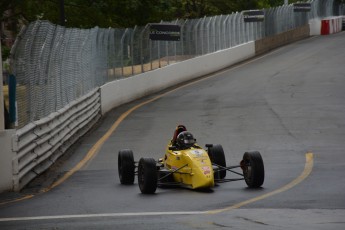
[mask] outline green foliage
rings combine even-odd
[[[7,60],[8,56],[9,58],[10,52],[10,48],[2,45],[1,48],[2,59],[3,61]]]
[[[65,22],[65,26],[70,27],[88,28],[97,26],[105,28],[110,27],[132,27],[135,25],[144,25],[150,22],[170,21],[175,19],[198,18],[205,16],[209,16],[223,14],[229,14],[233,12],[251,9],[258,9],[273,6],[281,5],[284,0],[97,0],[64,0]],[[13,9],[13,13],[10,17],[17,19],[24,18],[27,23],[39,19],[48,20],[55,24],[60,24],[60,0],[2,0],[0,4],[0,12],[4,12],[9,9]],[[2,20],[5,20],[3,16]]]

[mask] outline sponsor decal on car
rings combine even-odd
[[[202,169],[204,173],[204,175],[207,175],[211,173],[211,170],[209,166],[203,166]]]
[[[191,150],[190,152],[196,157],[202,157],[204,152],[199,150]]]

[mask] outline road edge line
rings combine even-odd
[[[306,160],[304,169],[302,173],[296,178],[292,181],[284,186],[271,192],[253,198],[233,205],[222,209],[210,210],[206,213],[211,214],[217,214],[223,212],[228,211],[239,208],[246,205],[262,200],[275,195],[286,191],[294,187],[299,184],[303,181],[309,176],[312,171],[314,163],[313,157],[313,153],[309,152],[305,154],[305,156]]]

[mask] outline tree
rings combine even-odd
[[[233,12],[254,9],[266,8],[266,7],[282,5],[284,0],[96,0],[64,0],[65,18],[65,27],[71,27],[88,28],[97,26],[102,27],[132,27],[136,25],[144,25],[151,22],[170,21],[178,18],[182,19],[191,18],[200,18],[206,15],[209,16],[223,14],[229,14]],[[60,24],[60,0],[2,0],[0,4],[0,10],[2,17],[1,22],[10,18],[4,18],[3,12],[10,10],[14,13],[9,17],[17,21],[22,20],[25,24],[38,19],[44,20],[48,20],[55,24]]]

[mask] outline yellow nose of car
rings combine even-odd
[[[207,153],[204,149],[198,148],[192,148],[185,150],[178,151],[170,150],[169,151],[169,147],[166,154],[166,159],[164,163],[165,167],[173,171],[176,170],[173,174],[174,181],[179,182],[183,185],[189,187],[193,189],[213,187],[214,185],[214,176],[213,171],[212,164],[209,157]]]

